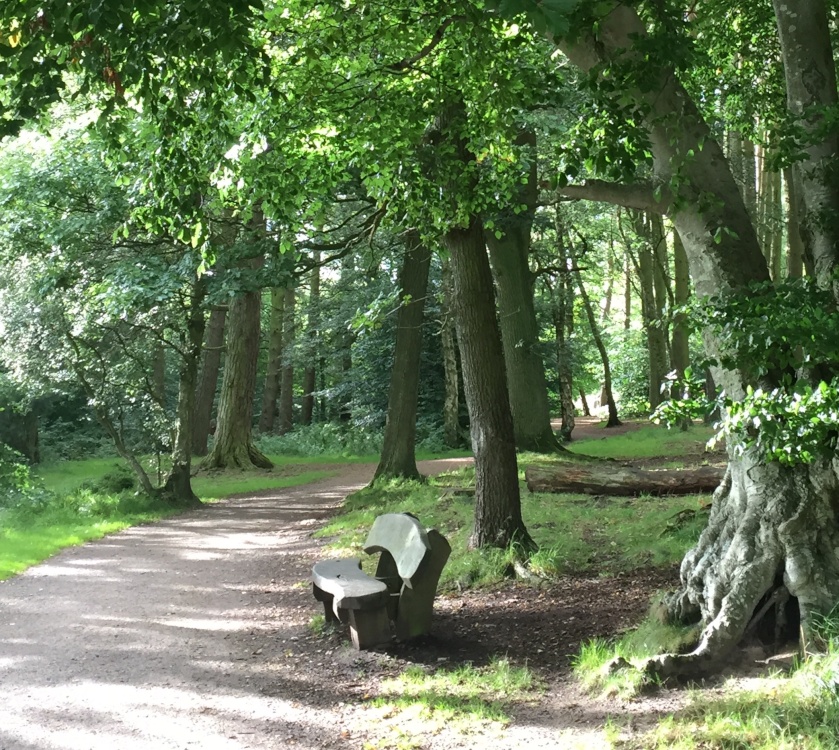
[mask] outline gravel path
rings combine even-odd
[[[320,544],[310,536],[348,493],[370,481],[373,465],[342,466],[340,476],[303,486],[229,499],[156,524],[139,527],[61,553],[0,586],[0,750],[245,750],[260,748],[385,748],[362,698],[375,690],[380,677],[398,672],[408,663],[454,662],[478,646],[490,653],[503,653],[511,642],[508,623],[529,612],[534,635],[544,639],[555,634],[549,623],[568,619],[569,596],[499,591],[440,600],[439,621],[445,632],[428,646],[393,653],[353,651],[342,638],[314,639],[306,624],[319,611],[306,582]],[[601,722],[616,708],[584,701],[567,678],[567,656],[545,675],[551,688],[540,705],[525,707],[502,735],[465,736],[445,730],[404,747],[419,748],[594,748],[602,746]],[[511,643],[521,645],[523,661],[553,648],[522,633]],[[420,470],[430,474],[464,463],[463,459],[423,463]],[[610,628],[597,612],[584,628]],[[562,639],[577,642],[591,631],[583,629]],[[657,713],[661,706],[635,706]]]

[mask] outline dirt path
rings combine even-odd
[[[543,591],[513,587],[440,601],[437,635],[421,646],[385,652],[354,652],[339,637],[327,642],[313,638],[306,625],[317,610],[306,582],[320,545],[309,536],[346,494],[370,480],[372,465],[344,466],[341,476],[309,485],[227,500],[157,524],[140,527],[62,553],[0,585],[0,750],[156,750],[344,747],[361,750],[376,731],[361,700],[384,674],[396,673],[408,662],[438,663],[508,652],[517,660],[534,659],[552,687],[545,703],[526,709],[503,737],[491,737],[493,748],[597,747],[597,727],[610,708],[581,702],[567,680],[568,657],[580,639],[633,619],[638,601],[646,597],[635,580],[628,582],[629,599],[618,595],[603,609],[603,582],[564,584]],[[444,732],[418,747],[480,747],[478,739]],[[452,461],[425,463],[425,473],[450,468]]]

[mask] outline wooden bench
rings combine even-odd
[[[312,572],[313,592],[316,599],[323,603],[327,622],[348,623],[353,644],[358,649],[366,649],[389,642],[393,634],[399,640],[406,640],[429,632],[438,581],[451,549],[445,538],[434,529],[426,530],[414,516],[406,514],[384,514],[376,519],[363,547],[366,554],[380,553],[375,578],[361,571],[361,562],[357,558],[321,561],[315,564]]]

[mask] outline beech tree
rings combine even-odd
[[[422,242],[417,231],[409,231],[406,236],[405,251],[399,278],[399,304],[394,358],[391,373],[387,417],[381,454],[374,479],[399,477],[409,479],[419,479],[420,475],[416,465],[415,452],[416,423],[422,343],[422,325],[428,287],[428,280],[431,261],[431,252]]]
[[[664,656],[650,662],[649,669],[662,674],[700,672],[716,668],[746,629],[759,603],[781,586],[797,601],[805,633],[813,614],[830,610],[839,598],[835,502],[837,479],[830,456],[801,455],[788,463],[758,448],[759,441],[729,441],[728,473],[715,494],[709,526],[682,563],[682,588],[667,600],[668,613],[676,621],[702,623],[702,635],[693,653]],[[682,239],[698,294],[707,297],[743,294],[755,283],[769,281],[768,270],[752,222],[721,149],[670,60],[655,54],[639,55],[657,40],[635,8],[609,3],[594,28],[585,13],[574,37],[555,26],[557,44],[577,66],[596,75],[609,71],[609,78],[600,78],[603,97],[622,96],[631,103],[628,113],[644,126],[652,158],[654,184],[646,193],[635,186],[605,188],[622,202],[630,194],[647,208],[665,208]],[[835,154],[836,128],[825,128],[815,106],[835,106],[836,90],[825,5],[817,1],[791,9],[775,3],[785,63],[791,115],[801,127],[795,146],[804,157],[795,163],[804,196],[809,190],[812,221],[804,246],[813,259],[818,284],[835,296],[833,274],[836,264],[835,222],[839,212],[833,171],[825,168],[828,151]],[[737,403],[759,399],[755,394],[785,391],[779,369],[749,367],[746,357],[724,356],[726,343],[715,328],[705,330],[706,349],[717,359],[713,377],[724,388],[730,409]],[[820,87],[799,85],[813,69],[819,71]],[[803,385],[814,373],[806,367],[803,376]],[[682,35],[686,51],[693,41]],[[750,426],[760,434],[762,422]]]

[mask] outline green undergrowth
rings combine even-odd
[[[686,550],[698,537],[704,522],[702,511],[708,500],[705,496],[618,498],[593,498],[589,496],[532,493],[522,489],[522,507],[525,524],[540,548],[529,558],[528,565],[533,574],[547,578],[572,573],[607,575],[648,566],[668,566],[678,562]],[[336,556],[361,555],[361,546],[375,518],[388,512],[412,512],[425,526],[437,528],[452,545],[452,554],[443,572],[441,583],[442,588],[466,588],[494,584],[510,576],[520,551],[492,549],[468,550],[468,541],[473,525],[474,501],[471,489],[474,485],[474,469],[465,469],[438,475],[423,483],[407,481],[379,482],[349,496],[340,514],[332,519],[317,535],[331,539],[330,545]]]
[[[376,737],[365,745],[366,750],[383,750],[387,748],[410,749],[426,747],[428,738],[437,734],[444,728],[463,734],[499,730],[510,721],[509,710],[511,706],[538,697],[541,687],[528,668],[514,666],[506,659],[496,659],[483,668],[468,663],[452,667],[430,668],[411,666],[396,678],[383,681],[376,696],[367,702],[368,724],[377,728]]]
[[[624,460],[654,458],[668,458],[679,459],[687,453],[695,454],[703,452],[705,443],[715,434],[713,428],[699,423],[684,431],[649,424],[645,424],[624,434],[610,435],[608,429],[603,429],[602,437],[574,440],[566,446],[573,452],[595,457],[606,457]]]
[[[574,671],[583,688],[589,692],[611,697],[631,698],[651,684],[638,668],[644,660],[661,653],[678,653],[693,645],[698,635],[696,628],[677,627],[663,624],[654,616],[649,616],[639,626],[612,640],[598,639],[583,644],[574,663]],[[618,662],[625,663],[627,668],[612,670],[608,667]]]

